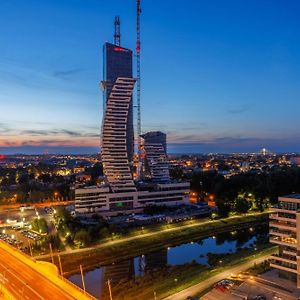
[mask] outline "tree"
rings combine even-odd
[[[48,232],[48,228],[46,220],[43,218],[36,218],[31,222],[32,230],[33,230],[37,232],[43,233],[47,233]]]
[[[91,238],[87,231],[85,229],[81,229],[75,233],[74,241],[75,243],[79,243],[80,245],[80,246],[84,247],[88,245],[91,241]]]
[[[229,213],[231,210],[231,206],[230,202],[226,199],[227,200],[223,200],[217,199],[216,203],[218,208],[218,213],[221,218],[228,217]]]
[[[249,210],[251,206],[249,202],[243,197],[239,197],[235,200],[235,204],[234,208],[236,212],[241,213],[245,213]]]

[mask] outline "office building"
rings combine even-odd
[[[102,158],[104,173],[113,192],[124,192],[136,190],[133,180],[132,173],[132,165],[134,146],[133,123],[133,110],[132,97],[135,81],[132,77],[132,51],[109,43],[105,43],[104,48],[104,81],[101,82],[104,89],[104,112],[102,130]]]

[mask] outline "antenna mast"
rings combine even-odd
[[[140,4],[141,0],[136,0],[136,10],[137,8],[136,14],[137,12],[136,19],[136,35],[137,33],[136,40],[136,54],[137,60],[136,58],[137,68],[137,124],[138,146],[138,161],[137,176],[139,180],[141,177],[141,170],[142,166],[141,155],[141,104],[140,100],[141,92],[141,82],[140,61],[140,53],[141,49],[140,34],[140,20],[141,8]]]
[[[120,24],[120,17],[118,16],[115,17],[114,26],[114,44],[118,46],[120,46],[121,42]]]

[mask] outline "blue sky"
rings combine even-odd
[[[181,1],[153,0],[142,0],[142,131],[159,130],[167,132],[170,152],[223,152],[256,151],[264,146],[273,151],[300,151],[300,117],[300,67],[300,2],[295,0],[210,1],[194,0]],[[122,46],[135,47],[135,0],[5,0],[0,2],[0,34],[1,38],[0,57],[0,152],[6,153],[19,152],[42,152],[45,148],[52,152],[96,152],[99,148],[100,140],[99,136],[102,117],[102,96],[99,88],[102,66],[102,44],[106,41],[112,41],[114,15],[121,15]]]

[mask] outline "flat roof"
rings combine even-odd
[[[287,198],[296,199],[300,199],[300,194],[295,193],[295,194],[286,195],[279,198]]]

